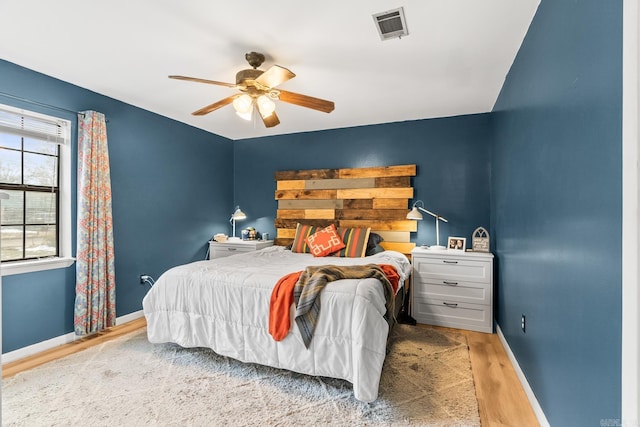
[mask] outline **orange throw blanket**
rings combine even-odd
[[[287,336],[290,328],[290,308],[294,301],[294,295],[293,290],[303,271],[298,272],[290,273],[279,279],[273,289],[270,301],[269,324],[269,332],[276,341],[281,341]],[[400,277],[394,266],[387,264],[380,264],[379,266],[386,276],[391,284],[394,294],[397,292]]]
[[[269,333],[273,336],[274,340],[279,341],[283,340],[288,334],[290,326],[290,307],[294,300],[293,289],[303,271],[290,273],[280,278],[273,289],[270,301],[269,324]]]

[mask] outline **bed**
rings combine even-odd
[[[410,271],[410,263],[406,256],[398,252],[388,251],[361,258],[315,257],[310,254],[295,253],[279,245],[261,250],[208,261],[200,261],[172,268],[160,276],[142,302],[147,324],[148,339],[153,343],[175,343],[184,347],[207,347],[219,354],[245,362],[255,363],[311,375],[344,379],[352,383],[355,398],[369,403],[377,398],[379,380],[386,352],[387,335],[390,327],[385,317],[385,299],[379,281],[375,279],[346,279],[329,283],[320,295],[321,310],[311,344],[307,350],[294,324],[285,339],[277,342],[268,333],[269,304],[273,287],[282,276],[303,269],[307,266],[331,264],[340,265],[389,264],[395,266],[403,284]]]
[[[312,375],[344,379],[352,383],[355,398],[369,403],[377,398],[379,380],[386,353],[389,331],[403,302],[407,287],[403,286],[411,269],[407,255],[416,245],[410,241],[410,233],[417,230],[416,222],[405,219],[413,192],[410,180],[416,173],[416,164],[362,168],[275,171],[277,209],[274,223],[276,230],[275,246],[257,251],[206,261],[200,261],[170,269],[158,279],[143,301],[144,313],[147,319],[149,340],[154,343],[172,342],[185,347],[209,347],[219,354],[246,362],[256,363]],[[320,311],[311,340],[308,333],[301,335],[293,316],[294,306],[290,309],[291,325],[285,338],[277,342],[269,332],[270,300],[273,289],[284,276],[311,266],[326,265],[352,266],[365,264],[392,265],[400,278],[394,313],[386,313],[389,306],[381,279],[345,279],[331,282],[319,293]],[[346,247],[327,256],[309,253],[299,239],[326,227],[336,227]],[[373,235],[379,236],[381,252],[371,255],[368,247]]]

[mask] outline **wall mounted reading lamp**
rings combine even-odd
[[[246,214],[237,206],[235,210],[232,214],[230,220],[231,225],[232,223],[232,237],[228,238],[231,240],[238,240],[241,238],[236,237],[235,226],[236,221],[246,219]]]
[[[439,221],[448,222],[448,220],[424,208],[424,204],[421,200],[417,200],[413,205],[412,210],[407,214],[406,218],[413,220],[423,220],[423,215],[418,211],[422,211],[434,217],[435,218],[436,236],[436,244],[429,247],[430,249],[437,250],[443,250],[447,247],[439,245]]]

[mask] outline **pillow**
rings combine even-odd
[[[337,232],[335,225],[332,225],[320,230],[306,238],[305,241],[309,248],[311,253],[315,257],[323,257],[339,250],[345,247],[345,245]]]
[[[340,227],[337,231],[346,247],[344,248],[334,254],[334,256],[345,257],[364,257],[366,252],[368,239],[370,232],[370,227],[366,228],[344,228]]]
[[[319,227],[297,223],[297,226],[295,235],[294,240],[292,244],[291,251],[295,253],[309,253],[311,252],[306,242],[306,238],[315,233],[315,232],[321,228]]]
[[[368,248],[366,252],[366,256],[369,256],[374,255],[381,252],[384,252],[385,250],[382,246],[378,245],[376,245],[372,248]]]
[[[371,232],[367,243],[367,247],[365,255],[368,256],[384,251],[384,248],[378,245],[383,241],[384,241],[383,237],[376,233]]]

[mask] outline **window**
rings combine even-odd
[[[69,152],[71,123],[67,120],[0,105],[0,191],[9,194],[9,199],[3,201],[0,216],[0,230],[2,241],[0,256],[3,274],[13,274],[71,265],[70,250],[70,160]]]

